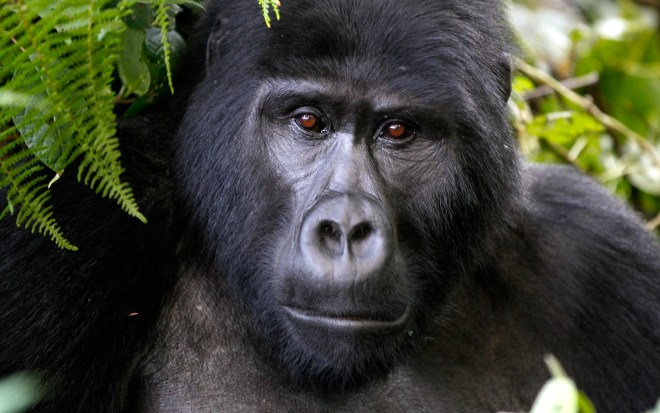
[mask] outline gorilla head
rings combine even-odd
[[[488,254],[489,248],[518,201],[518,161],[512,134],[506,123],[506,103],[509,93],[508,32],[501,18],[501,5],[491,0],[459,1],[417,1],[287,0],[282,21],[267,29],[253,2],[214,2],[202,32],[207,59],[204,77],[195,90],[179,133],[176,171],[180,195],[194,227],[205,229],[198,245],[209,258],[215,276],[225,279],[250,312],[265,344],[296,380],[322,387],[357,385],[382,374],[416,345],[427,324],[439,320],[452,303],[452,295]]]

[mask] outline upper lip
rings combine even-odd
[[[397,316],[382,316],[378,314],[350,313],[351,312],[339,313],[326,313],[313,309],[303,308],[287,305],[283,305],[287,315],[297,321],[320,327],[338,329],[352,331],[370,331],[377,332],[392,331],[401,329],[406,325],[410,315],[410,307],[406,307],[405,311],[401,314]]]

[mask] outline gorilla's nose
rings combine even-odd
[[[341,194],[323,198],[308,212],[301,226],[300,241],[301,252],[311,273],[328,281],[353,281],[377,275],[391,258],[393,249],[393,231],[384,209],[375,201],[365,195]]]

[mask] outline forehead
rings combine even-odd
[[[338,79],[314,78],[277,77],[266,80],[261,86],[260,96],[267,95],[269,99],[277,101],[312,102],[322,102],[326,104],[334,104],[338,106],[353,107],[369,107],[370,110],[387,112],[391,108],[399,108],[403,106],[422,106],[422,102],[417,102],[413,96],[405,100],[400,91],[390,91],[388,87],[363,88]]]
[[[486,53],[474,53],[476,40],[486,38],[475,23],[478,17],[478,2],[446,1],[333,0],[297,1],[289,0],[283,12],[283,19],[270,29],[259,60],[260,72],[266,76],[331,80],[336,83],[349,83],[352,87],[366,91],[376,88],[408,93],[423,99],[425,95],[441,93],[457,94],[461,83],[469,82],[465,75],[468,66],[479,66],[478,60],[491,58]],[[479,47],[489,47],[484,43]],[[466,7],[463,3],[473,4]],[[495,42],[495,36],[489,36]]]

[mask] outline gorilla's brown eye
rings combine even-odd
[[[322,131],[325,127],[323,121],[317,116],[313,114],[309,113],[305,113],[300,115],[296,116],[295,120],[298,126],[307,131],[313,132],[317,133]]]
[[[379,137],[394,141],[400,141],[408,139],[414,135],[414,130],[402,122],[397,121],[386,124],[379,133]]]

